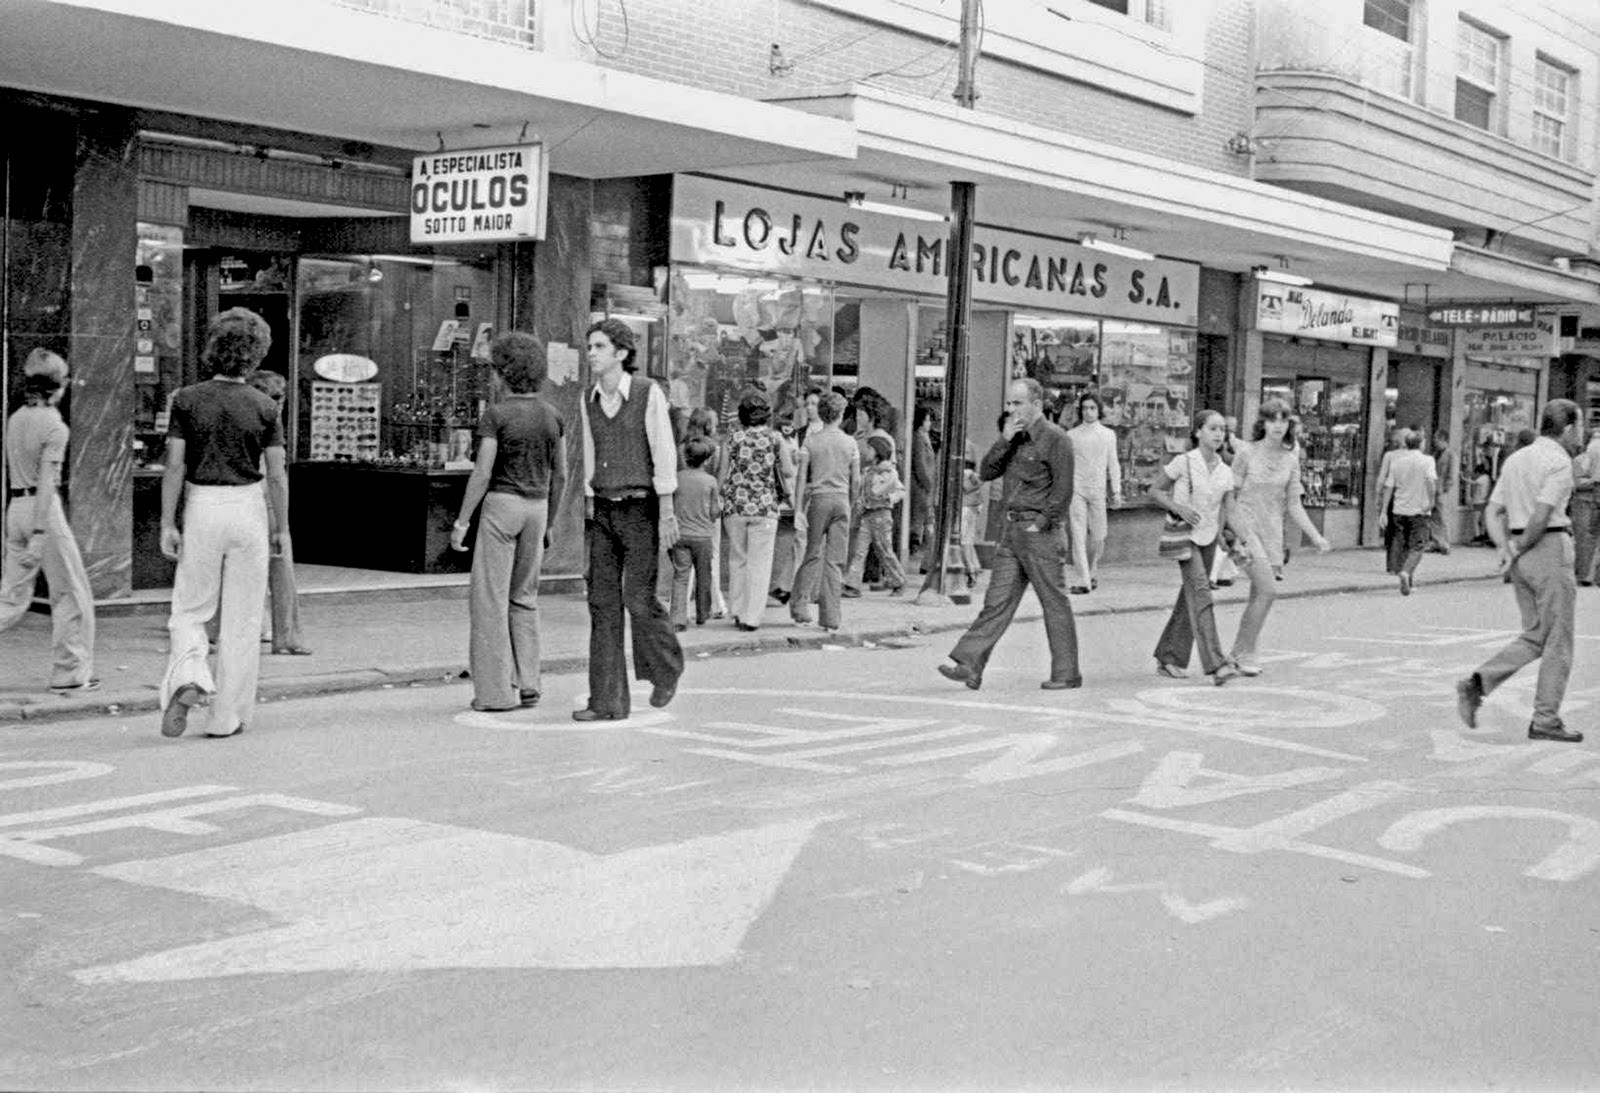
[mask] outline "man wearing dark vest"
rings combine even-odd
[[[574,721],[624,720],[631,708],[623,640],[624,608],[631,622],[634,674],[653,683],[650,705],[663,708],[673,699],[683,668],[683,655],[666,609],[655,594],[660,549],[674,545],[679,536],[673,498],[677,488],[676,449],[665,393],[657,383],[634,373],[636,349],[633,331],[617,318],[593,324],[586,340],[594,387],[581,403],[588,551],[588,597],[591,626],[589,673],[590,692],[586,707],[572,712]]]

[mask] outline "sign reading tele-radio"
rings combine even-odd
[[[410,199],[410,238],[413,243],[435,244],[543,239],[546,227],[548,166],[541,143],[432,153],[414,158]]]

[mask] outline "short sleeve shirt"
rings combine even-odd
[[[186,481],[196,485],[248,485],[262,481],[262,457],[267,448],[284,446],[284,433],[277,405],[271,397],[245,383],[214,379],[180,389],[174,397],[168,436],[185,441]]]
[[[69,430],[57,409],[52,406],[27,405],[20,408],[11,416],[6,432],[6,449],[10,472],[10,486],[17,489],[32,489],[38,485],[42,466],[49,462],[64,463],[69,436]]]
[[[1195,449],[1173,458],[1163,469],[1165,474],[1175,482],[1174,500],[1199,512],[1200,522],[1191,530],[1190,541],[1202,546],[1213,542],[1219,533],[1220,513],[1223,500],[1235,485],[1232,469],[1219,459],[1215,467],[1208,469],[1203,456]]]
[[[1531,521],[1537,504],[1549,504],[1552,510],[1548,528],[1570,527],[1568,505],[1574,486],[1571,456],[1552,438],[1541,436],[1532,444],[1514,453],[1506,459],[1499,479],[1490,497],[1490,502],[1504,506],[1511,530],[1520,531]]]
[[[809,433],[804,445],[808,458],[808,493],[825,494],[845,494],[849,492],[852,466],[859,467],[859,449],[855,441],[837,429],[816,429]]]
[[[480,418],[477,434],[480,439],[495,439],[498,448],[487,492],[508,493],[532,499],[549,497],[553,471],[564,453],[564,423],[551,405],[538,395],[514,395],[489,405]]]

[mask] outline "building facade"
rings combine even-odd
[[[1566,115],[1551,72],[1540,70],[1544,122],[1524,117],[1510,69],[1489,129],[1463,135],[1429,103],[1448,83],[1443,60],[1413,56],[1404,96],[1309,52],[1323,36],[1286,30],[1300,6],[1257,0],[1060,0],[986,5],[975,110],[953,105],[955,5],[934,0],[765,0],[759,3],[292,0],[265,8],[124,0],[19,0],[0,8],[0,104],[17,120],[0,140],[8,180],[3,259],[6,382],[33,345],[61,350],[73,361],[71,511],[98,595],[113,598],[168,579],[151,535],[166,397],[197,375],[198,332],[218,309],[250,305],[275,327],[274,367],[289,376],[295,534],[302,560],[420,571],[459,565],[444,546],[486,381],[482,347],[495,329],[528,328],[551,344],[551,396],[572,418],[587,372],[578,347],[594,314],[629,320],[678,407],[726,410],[744,387],[761,386],[784,415],[813,387],[876,387],[902,410],[941,402],[947,358],[943,282],[951,182],[976,183],[980,226],[966,417],[973,440],[985,443],[1010,377],[1034,375],[1063,403],[1089,388],[1107,396],[1123,448],[1128,508],[1114,517],[1112,552],[1146,553],[1154,515],[1138,501],[1153,468],[1187,443],[1187,420],[1204,405],[1250,420],[1264,394],[1290,397],[1308,423],[1307,493],[1335,543],[1371,541],[1373,473],[1385,425],[1428,399],[1462,451],[1471,378],[1492,399],[1588,382],[1581,365],[1528,367],[1462,349],[1465,336],[1425,322],[1433,304],[1526,297],[1581,347],[1600,322],[1582,309],[1593,236],[1594,57],[1513,33],[1523,53],[1569,66]],[[479,148],[538,148],[548,168],[544,238],[414,242],[409,219],[417,158]],[[1433,128],[1441,156],[1472,154],[1494,171],[1520,171],[1528,191],[1476,212],[1492,190],[1446,159],[1431,168],[1466,181],[1451,202],[1428,201],[1425,182],[1298,138],[1308,125],[1342,125],[1347,100],[1385,104],[1402,136]],[[569,504],[547,568],[556,575],[580,572],[581,532]],[[1360,4],[1317,7],[1373,35]],[[1363,124],[1325,140],[1376,139]],[[1329,108],[1292,116],[1308,96]]]

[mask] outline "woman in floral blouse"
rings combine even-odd
[[[778,519],[778,483],[781,437],[769,425],[771,410],[764,394],[751,390],[742,397],[737,410],[739,426],[728,439],[721,472],[724,525],[728,538],[729,604],[737,629],[752,632],[759,627],[766,604]]]

